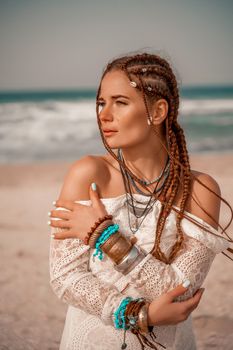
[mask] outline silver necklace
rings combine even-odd
[[[157,200],[156,197],[152,202],[153,194],[153,193],[148,196],[150,196],[149,200],[146,204],[146,205],[142,202],[136,200],[133,196],[130,186],[130,182],[128,178],[128,174],[125,170],[120,163],[120,168],[122,175],[124,183],[126,194],[126,199],[127,211],[128,217],[129,227],[132,233],[135,234],[138,230],[146,217],[152,209],[154,204]],[[130,212],[136,219],[136,228],[135,228],[131,225]],[[145,205],[143,206],[138,207],[137,204],[141,204]],[[141,221],[139,222],[137,220],[142,217],[143,217]],[[136,205],[134,204],[137,203]]]
[[[145,204],[139,201],[134,198],[132,193],[128,194],[127,189],[126,184],[125,184],[126,196],[126,200],[127,212],[129,227],[132,233],[135,234],[139,229],[146,217],[153,208],[154,203],[158,200],[154,199],[151,204],[152,194],[148,202]],[[131,219],[132,221],[131,216],[132,214],[135,219],[135,228],[133,224],[132,226]],[[144,205],[144,207],[138,207],[135,203]],[[138,218],[142,218],[143,219],[139,222]],[[122,173],[123,178],[125,183],[124,174]]]
[[[166,162],[165,168],[163,168],[159,176],[157,177],[153,180],[149,181],[147,181],[143,179],[139,179],[139,182],[144,185],[150,185],[160,181],[163,176],[168,174],[169,173],[170,165],[170,160],[169,155]],[[123,156],[122,151],[120,148],[118,151],[118,156],[123,162]],[[133,178],[132,178],[129,173],[129,176],[131,180],[135,185],[135,182]],[[159,191],[160,190],[156,191],[159,192]]]

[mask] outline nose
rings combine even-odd
[[[110,107],[106,107],[108,106],[106,104],[103,109],[100,111],[99,116],[99,117],[102,122],[109,121],[113,121],[113,115]]]

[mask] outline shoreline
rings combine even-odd
[[[80,158],[82,156],[75,158],[67,160],[63,159],[35,159],[27,161],[27,160],[12,161],[2,162],[0,160],[0,166],[9,165],[27,165],[40,164],[40,165],[53,163],[57,164],[71,162],[76,160]],[[188,152],[190,158],[195,158],[199,156],[201,157],[204,156],[219,156],[224,155],[229,156],[233,155],[233,149],[225,149],[217,151],[212,151]],[[91,153],[90,151],[89,155],[93,155],[98,156],[96,155],[101,155],[104,153]],[[103,147],[103,152],[107,152],[108,151],[104,148]]]

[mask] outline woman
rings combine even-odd
[[[139,349],[160,348],[194,350],[195,346],[190,314],[199,303],[202,292],[201,286],[216,254],[228,248],[229,242],[218,234],[220,203],[220,189],[215,180],[206,174],[191,170],[183,132],[177,121],[179,101],[179,96],[176,79],[168,62],[157,55],[144,53],[119,58],[109,63],[104,71],[97,94],[97,114],[101,137],[108,153],[100,156],[87,156],[74,163],[67,174],[59,199],[55,204],[57,210],[50,211],[52,229],[51,252],[51,285],[56,295],[69,305],[60,349]]]

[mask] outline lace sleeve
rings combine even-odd
[[[151,301],[160,295],[170,290],[175,287],[186,279],[190,279],[191,285],[183,298],[187,298],[194,294],[197,289],[201,286],[209,270],[215,255],[216,254],[200,242],[192,238],[186,236],[185,244],[179,255],[172,264],[168,265],[156,259],[149,253],[144,260],[129,273],[128,278],[133,285],[141,295]]]
[[[136,290],[137,293],[151,301],[160,295],[170,290],[175,287],[186,279],[190,279],[191,285],[183,297],[185,299],[191,296],[200,288],[204,281],[216,254],[226,249],[230,244],[222,237],[217,237],[218,231],[202,220],[190,214],[194,218],[203,225],[203,229],[188,220],[184,219],[182,222],[182,229],[184,233],[184,243],[182,248],[175,259],[172,264],[165,264],[150,254],[145,257],[128,275],[124,276],[115,283],[119,291],[125,290],[132,293]],[[166,226],[165,237],[163,241],[162,250],[168,254],[176,236],[176,217],[173,215]],[[152,244],[147,249],[148,251],[152,250]],[[206,232],[205,227],[212,232],[213,233]]]
[[[53,290],[58,297],[63,301],[69,304],[84,310],[89,313],[99,316],[105,324],[113,324],[112,315],[124,297],[115,286],[102,282],[88,270],[89,254],[89,246],[84,245],[80,239],[74,239],[56,240],[51,237],[50,252],[50,283]],[[52,228],[52,233],[58,232],[62,229]]]

